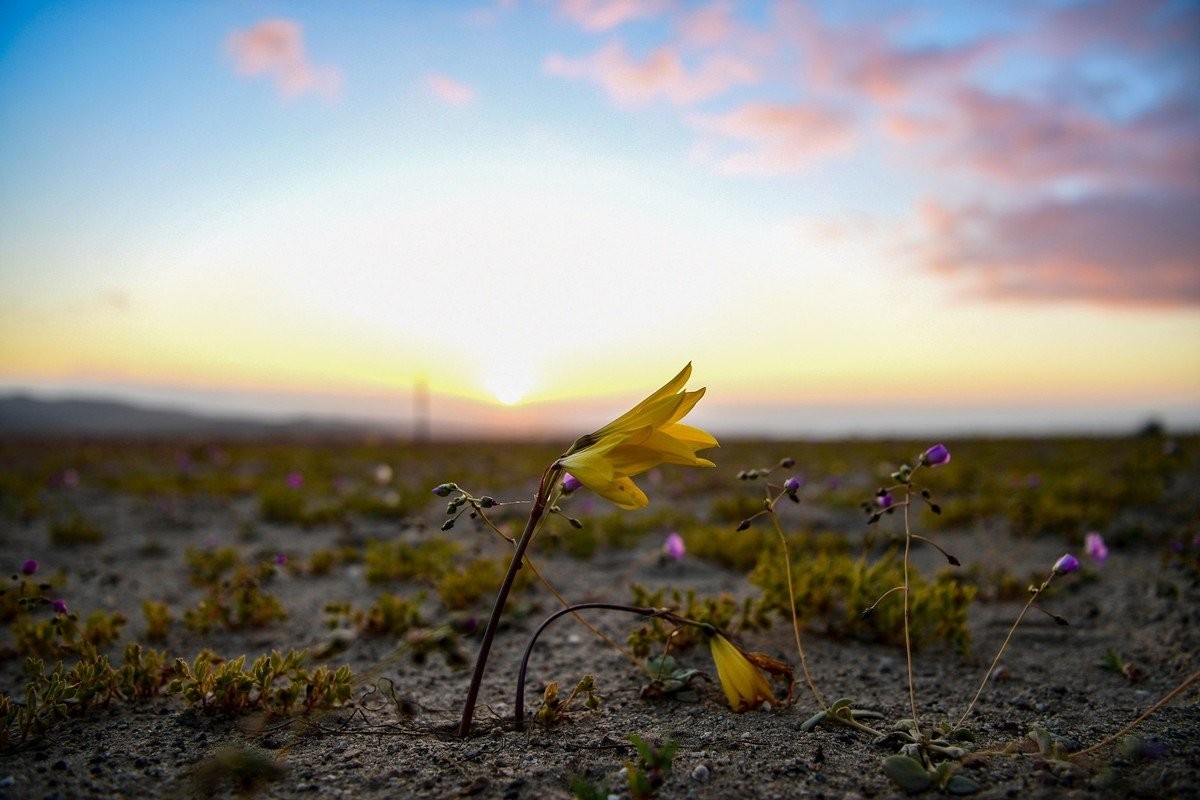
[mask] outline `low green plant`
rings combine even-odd
[[[592,712],[600,711],[602,699],[596,690],[594,675],[587,674],[582,678],[568,696],[564,698],[560,696],[558,682],[551,682],[545,688],[543,694],[543,704],[536,713],[536,721],[548,730],[566,719],[572,710],[576,701],[581,700],[582,709]]]
[[[660,745],[655,745],[636,734],[630,734],[629,739],[636,749],[637,759],[625,763],[628,785],[628,791],[633,800],[649,800],[657,795],[673,765],[674,758],[679,748],[679,742],[671,739]]]
[[[252,571],[246,566],[239,567],[232,579],[218,584],[208,586],[206,596],[193,608],[184,611],[183,622],[186,628],[197,633],[204,634],[216,627],[229,629],[260,628],[273,621],[286,618],[287,614],[278,598],[262,590],[261,584],[271,579],[274,573],[273,567],[267,563]]]
[[[388,542],[378,541],[368,541],[364,556],[365,577],[369,583],[380,583],[401,580],[415,580],[436,581],[443,576],[454,571],[461,549],[457,543],[441,539],[433,539],[417,544],[411,544],[400,540]]]
[[[167,605],[161,602],[147,599],[142,601],[141,609],[147,625],[145,635],[149,641],[159,642],[164,641],[167,637],[173,617]]]
[[[757,630],[769,627],[770,620],[765,608],[759,601],[749,598],[740,603],[727,593],[713,597],[699,597],[694,590],[681,591],[675,588],[661,588],[652,592],[637,583],[631,585],[632,598],[631,605],[643,607],[670,608],[680,616],[726,630]],[[645,658],[670,643],[671,649],[686,650],[705,640],[700,628],[692,626],[679,627],[657,618],[649,618],[629,635],[628,642],[632,653],[639,658]]]
[[[328,709],[348,702],[353,692],[353,675],[346,664],[333,671],[323,665],[309,672],[303,665],[308,651],[289,650],[285,653],[273,650],[270,654],[261,656],[247,668],[245,655],[226,661],[209,650],[202,650],[190,665],[180,657],[174,661],[174,678],[167,684],[167,693],[180,695],[188,704],[207,713],[235,715],[257,710],[280,717],[300,710]]]
[[[51,523],[49,530],[50,541],[55,545],[70,546],[85,544],[96,544],[102,542],[105,537],[103,530],[94,523],[82,516],[78,511],[64,520],[57,520]]]

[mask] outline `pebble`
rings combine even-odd
[[[705,783],[709,780],[710,772],[707,766],[703,764],[698,764],[692,771],[690,775],[691,779],[701,783]]]

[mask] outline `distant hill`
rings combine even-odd
[[[263,420],[244,417],[207,416],[173,409],[149,407],[123,402],[95,399],[44,399],[23,395],[0,396],[0,435],[23,436],[165,437],[190,435],[227,437],[288,436],[354,436],[378,431],[377,427],[346,421],[299,418],[280,421]]]

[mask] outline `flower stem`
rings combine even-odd
[[[1107,737],[1099,743],[1070,755],[1072,759],[1091,754],[1127,734],[1147,718],[1158,711],[1175,697],[1200,679],[1200,670],[1193,673],[1133,721],[1117,732]]]
[[[959,729],[970,714],[987,684],[989,678],[993,673],[1003,653],[1011,641],[1018,627],[1030,609],[1041,594],[1047,588],[1054,576],[1053,571],[1048,578],[1035,590],[1031,591],[1031,596],[1010,628],[1006,637],[985,673],[980,685],[969,705],[954,727]]]
[[[921,738],[915,690],[910,632],[910,595],[911,587],[909,574],[910,560],[910,547],[913,536],[910,529],[909,508],[910,504],[906,500],[904,508],[905,542],[903,561],[903,618],[908,684],[913,721],[916,738]]]
[[[828,706],[819,692],[808,669],[804,650],[802,644],[796,608],[789,549],[786,537],[781,529],[773,502],[769,511],[774,528],[782,543],[792,625],[796,645],[802,671],[808,686],[819,707],[823,710],[827,710]]]
[[[474,711],[491,647],[510,591],[524,559],[524,554],[538,529],[548,502],[551,490],[562,469],[555,464],[548,468],[542,475],[531,513],[521,537],[518,541],[507,573],[501,585],[481,642],[460,723],[459,736],[464,738],[470,734]]]
[[[668,610],[602,602],[587,602],[568,606],[553,613],[542,622],[532,635],[525,649],[519,668],[514,706],[514,719],[517,730],[522,730],[524,726],[524,693],[528,660],[537,641],[541,634],[552,622],[569,613],[578,617],[578,610],[597,609],[620,611],[650,617],[661,617],[677,623],[697,624],[677,616]]]

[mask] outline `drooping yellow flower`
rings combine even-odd
[[[557,464],[590,489],[623,509],[644,508],[650,500],[630,479],[663,463],[690,466],[713,467],[713,462],[695,455],[698,451],[718,446],[717,440],[705,431],[679,422],[696,405],[706,390],[687,391],[683,389],[691,373],[690,362],[677,376],[632,409],[593,433],[580,438]]]
[[[742,650],[717,632],[709,636],[710,649],[724,693],[732,709],[736,712],[740,712],[761,707],[764,702],[778,704],[769,683],[763,673]]]

